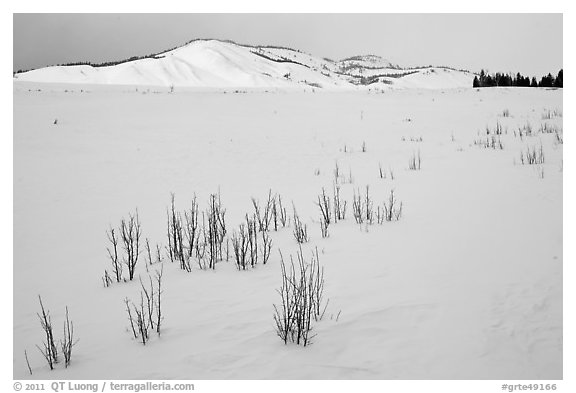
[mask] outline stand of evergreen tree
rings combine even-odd
[[[556,77],[550,74],[543,76],[539,82],[535,77],[530,78],[519,73],[513,75],[498,73],[490,75],[481,70],[480,76],[475,76],[473,83],[473,88],[502,86],[507,87],[507,86],[522,87],[552,87],[563,88],[563,68],[558,73]]]

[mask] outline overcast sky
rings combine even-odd
[[[13,70],[35,68],[61,63],[80,61],[103,62],[123,59],[133,56],[153,53],[177,46],[196,38],[229,39],[239,43],[288,46],[317,56],[338,59],[361,54],[379,55],[402,66],[433,65],[444,65],[478,71],[482,68],[495,72],[518,72],[532,76],[541,76],[549,72],[556,73],[563,65],[562,40],[562,14],[14,14],[14,42]]]

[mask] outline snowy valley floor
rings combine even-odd
[[[385,92],[256,92],[242,93],[152,88],[73,86],[14,83],[14,273],[13,378],[17,379],[562,379],[562,156],[562,90],[536,89],[405,90]],[[132,338],[123,299],[140,297],[139,281],[102,286],[101,276],[109,267],[106,230],[138,207],[143,234],[153,244],[166,245],[166,209],[174,192],[177,209],[185,210],[195,193],[203,210],[211,193],[220,192],[230,235],[252,209],[252,196],[264,203],[270,189],[281,196],[290,210],[292,201],[308,229],[311,241],[302,247],[306,257],[317,246],[325,277],[325,296],[330,299],[324,319],[313,326],[316,335],[311,346],[284,345],[274,332],[273,307],[281,281],[279,248],[286,259],[298,249],[291,227],[272,232],[273,248],[269,263],[239,272],[232,260],[218,263],[214,271],[181,271],[176,263],[164,262],[163,336],[152,335],[146,347]],[[39,293],[51,314],[57,339],[61,337],[65,306],[69,309],[78,341],[69,367],[50,371],[37,347],[44,339],[37,316]],[[401,220],[380,225],[356,225],[351,210],[353,191],[364,193],[367,184],[375,204],[383,204],[392,189],[403,206]],[[329,238],[321,238],[317,200],[323,186],[331,196],[336,162],[341,172],[342,195],[348,204],[346,220],[329,227]],[[546,161],[541,165],[521,165],[521,153],[542,147]],[[487,139],[486,126],[493,132],[500,124],[502,149],[477,146]],[[421,170],[409,170],[409,159],[420,152]],[[144,253],[136,270],[147,281]],[[33,375],[29,375],[23,351],[27,351]],[[518,136],[530,124],[533,136]],[[538,131],[545,124],[557,132]]]

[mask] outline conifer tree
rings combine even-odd
[[[480,87],[480,83],[478,78],[479,77],[475,76],[473,82],[473,88],[478,88]]]
[[[558,73],[554,83],[554,87],[563,88],[563,69],[561,69]]]

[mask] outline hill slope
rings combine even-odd
[[[403,69],[377,56],[372,55],[351,57],[337,62],[320,58],[288,48],[272,47],[254,47],[216,40],[195,40],[183,46],[152,57],[102,67],[89,65],[63,66],[52,66],[16,74],[13,79],[20,81],[59,83],[168,86],[207,87],[223,88],[238,87],[260,88],[273,87],[302,87],[309,86],[327,88],[353,88],[357,86],[366,86],[386,88],[392,87],[453,88],[471,86],[474,74],[451,69],[430,67],[411,69]]]

